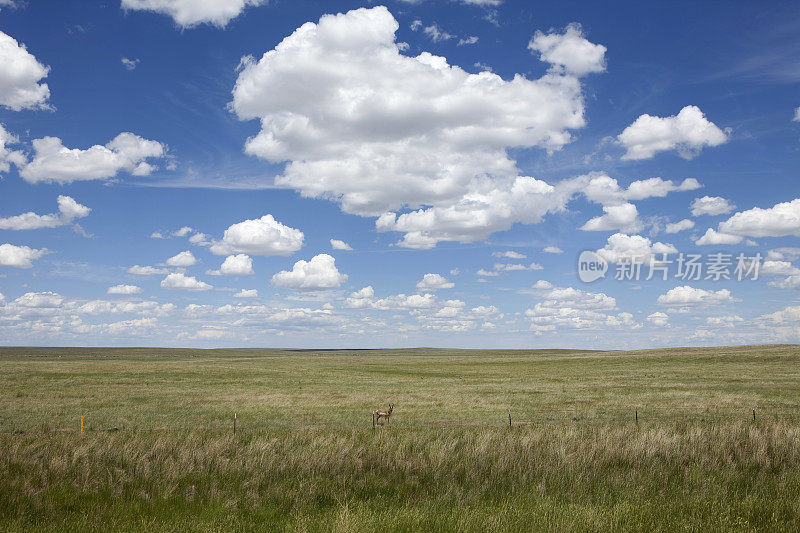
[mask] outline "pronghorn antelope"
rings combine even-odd
[[[388,410],[384,409],[379,409],[374,412],[374,414],[376,417],[376,421],[380,420],[380,419],[385,417],[388,425],[393,409],[393,404],[390,404]]]

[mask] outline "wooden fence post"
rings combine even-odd
[[[637,425],[638,423],[638,408],[636,408],[635,411],[635,419]]]
[[[512,421],[511,416],[510,409],[508,409],[508,413],[509,427],[512,427]]]
[[[753,416],[753,420],[755,423],[756,419],[756,411],[753,407],[752,412]]]

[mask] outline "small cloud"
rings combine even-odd
[[[544,252],[554,254],[561,254],[564,252],[561,248],[554,246],[548,246],[543,249]]]
[[[232,297],[236,298],[258,298],[258,291],[255,289],[242,289]]]
[[[499,258],[518,259],[524,259],[528,257],[523,254],[513,251],[506,251],[504,252],[492,252],[492,256]]]
[[[130,295],[139,294],[142,292],[142,288],[134,285],[129,285],[121,284],[110,287],[107,291],[107,294],[112,295]]]
[[[686,230],[694,228],[695,224],[694,222],[688,219],[684,219],[678,222],[666,224],[665,232],[668,234],[672,234],[680,232]]]
[[[471,45],[476,44],[479,40],[480,39],[476,36],[470,36],[468,37],[459,39],[458,44],[458,46]]]
[[[173,267],[188,267],[196,264],[196,259],[193,254],[189,251],[185,251],[167,259],[166,264]]]
[[[439,274],[429,273],[424,275],[422,280],[417,283],[416,288],[420,291],[436,291],[436,290],[453,288],[454,284]]]
[[[139,58],[135,59],[130,59],[126,57],[122,57],[121,62],[125,69],[129,71],[134,71],[137,66],[140,62]]]
[[[175,231],[171,234],[176,237],[184,237],[190,233],[194,232],[193,228],[188,226],[185,226]]]
[[[352,251],[353,249],[349,244],[341,240],[334,239],[330,239],[330,243],[333,249],[337,250],[341,250]]]
[[[229,255],[224,261],[219,270],[208,270],[205,274],[219,276],[225,275],[232,276],[244,276],[254,274],[252,258],[245,254]]]
[[[134,265],[127,270],[128,274],[140,276],[148,276],[165,274],[168,272],[166,269],[158,267]]]
[[[455,36],[443,30],[435,23],[431,25],[424,28],[423,31],[432,41],[437,42],[453,39]]]
[[[169,289],[179,289],[193,291],[204,291],[212,289],[213,287],[205,282],[199,281],[194,276],[187,276],[182,273],[170,273],[160,284],[162,288]]]

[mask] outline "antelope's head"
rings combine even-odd
[[[393,404],[389,404],[389,413],[391,413],[393,409]]]

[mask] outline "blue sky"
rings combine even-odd
[[[0,1],[0,343],[18,345],[119,345],[358,347],[400,346],[633,348],[684,345],[797,342],[800,337],[800,188],[800,12],[790,3],[619,3],[614,8],[586,2],[547,4],[493,0],[316,2],[221,0],[210,7],[194,0],[127,0],[109,2]],[[678,277],[678,255],[701,254],[704,267],[716,252],[729,256],[729,280]],[[609,266],[605,277],[587,284],[578,277],[578,255],[590,249]],[[738,254],[759,264],[759,279],[735,279]],[[641,280],[616,280],[619,267],[641,263]],[[668,279],[646,279],[652,261],[668,261]]]

